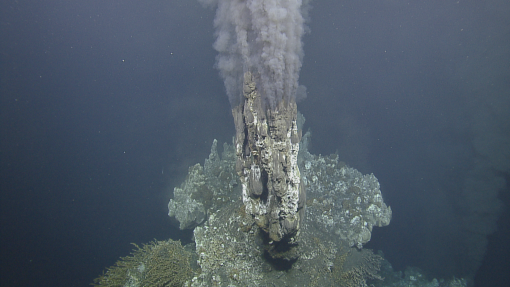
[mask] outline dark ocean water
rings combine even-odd
[[[0,5],[0,221],[0,286],[87,286],[102,270],[132,250],[131,244],[171,238],[189,242],[192,234],[172,226],[167,215],[167,204],[174,186],[181,184],[189,166],[205,160],[215,137],[220,142],[231,142],[235,129],[221,79],[213,67],[216,53],[212,48],[214,12],[193,1],[91,1],[3,1]],[[390,226],[375,229],[367,248],[382,250],[397,271],[415,265],[432,277],[471,277],[478,286],[507,286],[510,281],[509,269],[510,216],[508,212],[510,168],[510,8],[508,0],[479,1],[328,1],[312,2],[310,33],[304,37],[305,58],[299,81],[307,87],[309,97],[298,105],[312,134],[312,153],[339,153],[341,159],[364,173],[374,173],[380,182],[385,202],[393,208],[393,218]]]

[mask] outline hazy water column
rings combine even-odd
[[[295,97],[298,90],[298,79],[303,57],[302,39],[305,29],[304,22],[308,8],[308,0],[198,0],[202,3],[216,8],[216,16],[214,22],[216,40],[213,47],[219,52],[216,61],[216,67],[222,76],[232,107],[239,105],[242,95],[243,76],[245,72],[250,72],[257,77],[257,85],[262,97],[264,104],[269,103],[271,107],[283,99],[288,100]]]

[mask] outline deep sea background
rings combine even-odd
[[[0,3],[0,286],[87,286],[102,270],[132,250],[131,241],[138,244],[171,238],[189,242],[192,234],[172,226],[167,215],[167,204],[174,186],[181,185],[189,166],[206,159],[213,139],[231,143],[234,126],[223,84],[214,66],[216,52],[212,49],[214,12],[191,0],[119,1],[7,0]],[[416,265],[432,277],[469,277],[476,286],[510,286],[510,216],[508,212],[510,168],[510,2],[503,0],[429,0],[363,0],[357,1],[319,0],[312,2],[310,33],[303,38],[305,55],[299,83],[306,85],[309,97],[297,105],[307,119],[305,127],[313,132],[311,152],[325,154],[338,152],[341,159],[364,173],[374,173],[380,182],[385,202],[393,208],[393,218],[389,227],[375,228],[367,248],[382,250],[397,271]]]

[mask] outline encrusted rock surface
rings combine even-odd
[[[228,201],[234,187],[238,185],[238,177],[235,171],[235,154],[232,146],[224,144],[224,150],[222,160],[217,151],[217,141],[214,140],[209,158],[205,160],[204,168],[199,164],[190,167],[188,175],[184,183],[179,187],[174,188],[174,196],[170,201],[168,205],[169,211],[168,215],[175,218],[180,224],[180,229],[191,229],[200,224],[207,218],[208,210],[216,208],[224,202]]]
[[[242,187],[242,194],[247,213],[253,215],[257,223],[264,231],[268,233],[271,240],[278,241],[284,240],[292,243],[296,243],[303,215],[302,211],[306,200],[305,193],[301,180],[297,160],[299,150],[300,134],[297,128],[297,107],[294,101],[289,102],[281,101],[274,108],[262,101],[261,96],[256,87],[254,76],[248,71],[244,76],[243,92],[244,101],[232,110],[236,131],[236,140],[235,145],[237,160],[236,169],[239,175]]]
[[[191,286],[366,286],[366,280],[380,278],[377,274],[381,259],[369,250],[360,248],[370,239],[373,226],[383,226],[388,224],[391,218],[391,209],[384,204],[377,180],[373,175],[364,175],[340,162],[336,155],[326,156],[315,156],[302,149],[299,154],[299,163],[302,181],[306,184],[308,201],[300,231],[299,241],[294,247],[286,250],[278,250],[278,242],[272,240],[246,209],[243,203],[243,190],[235,172],[236,154],[234,147],[225,144],[221,159],[217,153],[215,141],[211,150],[211,154],[202,169],[200,165],[190,168],[190,175],[181,188],[174,190],[183,193],[178,197],[174,197],[171,207],[189,211],[183,214],[193,214],[195,203],[201,203],[205,210],[205,220],[194,229],[195,247],[201,271],[192,279]],[[304,138],[304,148],[309,139],[307,134]],[[186,193],[195,201],[184,199]],[[270,254],[276,250],[278,255]]]
[[[323,156],[312,155],[306,149],[300,153],[301,173],[307,192],[307,217],[313,218],[307,222],[316,222],[319,232],[334,234],[347,242],[351,246],[361,247],[370,240],[373,227],[377,226],[381,227],[389,224],[392,216],[391,208],[384,203],[377,178],[372,174],[364,175],[355,169],[348,166],[344,163],[339,161],[337,155]],[[306,134],[303,140],[308,142],[310,135]]]

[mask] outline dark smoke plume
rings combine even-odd
[[[302,38],[305,31],[304,23],[309,5],[307,0],[198,0],[203,4],[216,8],[216,15],[214,23],[216,40],[213,47],[219,52],[216,62],[216,67],[222,76],[232,107],[238,105],[242,96],[243,76],[245,72],[250,72],[257,76],[257,83],[264,103],[273,107],[282,100],[289,101],[303,98],[306,92],[303,86],[298,88],[298,79],[303,57]]]

